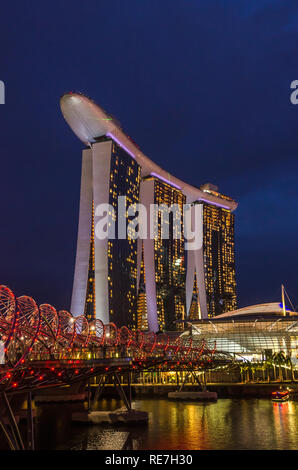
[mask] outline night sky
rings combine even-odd
[[[236,261],[238,306],[280,300],[280,283],[284,283],[294,303],[298,303],[298,253],[297,246],[298,224],[298,107],[290,103],[290,83],[298,77],[298,1],[250,0],[140,0],[36,1],[24,2],[19,0],[1,3],[0,22],[1,78],[6,84],[6,105],[0,105],[1,211],[0,256],[0,283],[8,285],[19,295],[31,295],[39,302],[48,302],[59,308],[69,308],[75,259],[79,199],[82,144],[64,121],[59,106],[59,96],[70,90],[83,92],[120,120],[123,128],[154,161],[178,177],[196,186],[209,182],[218,185],[219,190],[240,202],[236,214]]]

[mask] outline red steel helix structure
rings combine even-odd
[[[173,340],[165,333],[156,334],[151,332],[133,331],[125,326],[119,328],[113,323],[104,324],[100,319],[89,322],[84,315],[74,317],[66,310],[57,311],[51,304],[42,304],[38,306],[33,298],[25,295],[16,297],[12,290],[6,286],[0,284],[0,340],[2,344],[3,355],[0,368],[0,385],[8,377],[7,372],[11,375],[14,371],[23,369],[34,361],[58,360],[62,362],[73,357],[88,358],[92,354],[93,359],[105,353],[104,357],[116,357],[120,354],[124,357],[129,357],[136,361],[152,359],[156,361],[165,358],[169,361],[200,361],[203,357],[210,362],[215,352],[215,347],[211,350],[207,348],[204,341],[194,344],[191,336],[182,337],[177,335]]]

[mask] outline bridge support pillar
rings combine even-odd
[[[28,446],[29,450],[33,450],[35,449],[34,430],[33,409],[32,411],[32,393],[30,390],[27,395],[27,428],[28,442]]]
[[[100,378],[98,385],[95,392],[92,404],[89,410],[89,405],[88,407],[88,411],[92,411],[94,410],[96,403],[99,399],[104,389],[105,385],[105,377],[103,374]]]
[[[117,373],[114,373],[113,375],[113,379],[115,387],[116,388],[121,399],[123,400],[126,407],[128,411],[131,411],[131,392],[130,379],[129,382],[129,391],[128,396],[126,395],[121,383],[121,382]],[[128,374],[130,374],[129,371]]]
[[[9,423],[10,431],[11,436],[10,437],[6,429],[4,427],[2,423],[2,426],[1,426],[10,446],[13,445],[14,450],[24,450],[25,448],[15,417],[11,407],[7,396],[5,392],[2,392],[1,397],[2,398],[6,414]]]
[[[95,405],[103,391],[105,386],[105,379],[106,375],[104,374],[100,375],[99,383],[96,389],[92,404],[83,412],[79,412],[73,413],[72,417],[73,421],[77,422],[99,424],[107,423],[116,425],[122,423],[126,424],[143,423],[148,423],[148,412],[136,410],[132,409],[132,400],[131,381],[132,383],[131,371],[127,371],[127,381],[128,391],[126,392],[119,376],[118,372],[113,371],[107,376],[111,377],[113,383],[118,393],[120,398],[124,403],[125,407],[119,409],[114,411],[94,411]]]

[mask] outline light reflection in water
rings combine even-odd
[[[216,403],[175,402],[164,399],[141,399],[134,402],[134,408],[150,412],[149,424],[135,427],[103,427],[98,425],[86,426],[71,423],[71,412],[82,408],[83,404],[38,406],[38,440],[41,448],[78,449],[124,449],[193,449],[298,449],[298,402],[273,403],[270,399],[221,399]],[[116,399],[104,399],[98,404],[98,409],[116,409],[123,405]]]

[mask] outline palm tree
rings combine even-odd
[[[245,384],[247,381],[247,373],[248,367],[247,363],[246,363],[242,365],[241,368],[241,372],[243,372],[243,377],[242,379]]]
[[[267,351],[266,352],[266,358],[265,362],[268,369],[268,382],[270,382],[270,369],[272,366],[274,373],[274,380],[276,380],[276,372],[274,360],[274,355],[273,355],[271,350]]]
[[[240,367],[241,382],[244,383],[246,382],[246,372],[248,368],[247,364],[245,363],[243,364],[241,364]]]
[[[274,354],[274,356],[273,356],[275,364],[278,366],[279,370],[279,378],[281,382],[283,381],[282,366],[283,365],[285,364],[286,358],[284,351],[280,351],[280,352]]]
[[[244,381],[244,379],[243,375],[244,369],[242,365],[240,365],[240,371],[241,383],[245,382]]]
[[[288,355],[286,356],[285,357],[285,365],[289,366],[291,371],[291,381],[295,382],[295,377],[294,373],[293,364],[290,356]]]
[[[259,362],[258,362],[257,366],[257,370],[262,372],[262,381],[265,382],[265,375],[266,367],[266,363],[265,361],[261,361]]]
[[[253,363],[251,363],[250,366],[250,368],[252,376],[252,382],[256,381],[255,380],[256,365]]]

